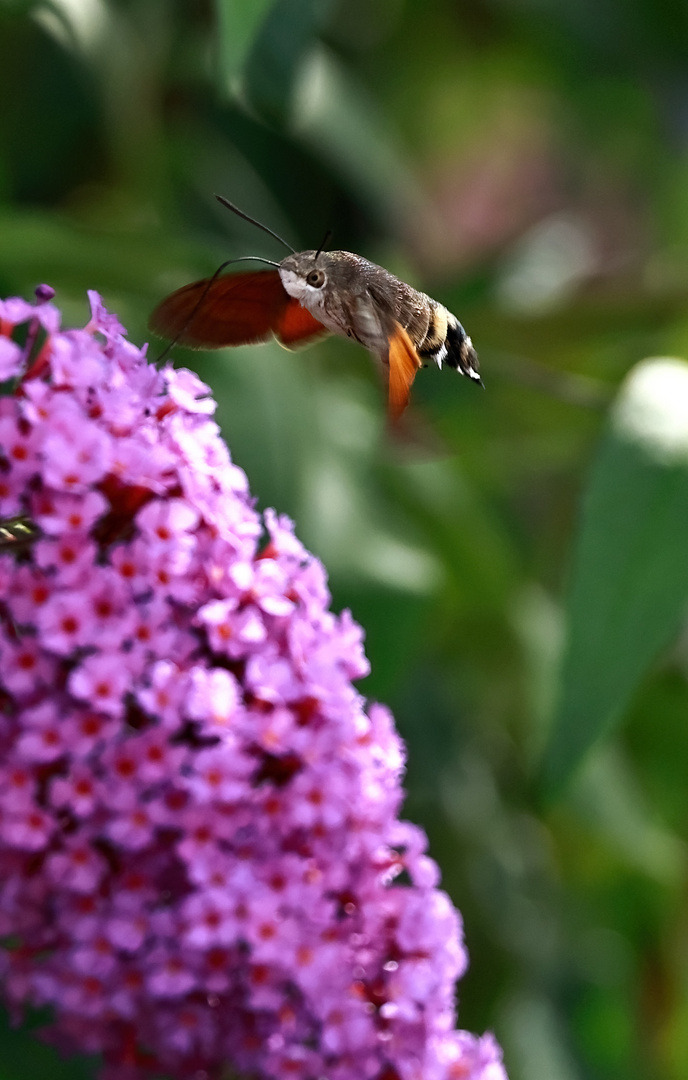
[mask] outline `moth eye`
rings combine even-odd
[[[321,288],[325,282],[325,274],[323,270],[319,269],[314,269],[307,275],[306,280],[307,284],[315,288]]]

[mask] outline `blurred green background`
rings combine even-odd
[[[336,246],[364,254],[442,301],[462,320],[480,352],[485,393],[449,371],[421,371],[404,433],[393,438],[385,428],[384,396],[365,351],[334,339],[294,354],[273,345],[215,353],[174,352],[175,363],[194,366],[213,387],[225,436],[261,507],[274,506],[295,518],[299,535],[329,568],[335,608],[349,606],[365,628],[373,671],[362,692],[390,703],[409,748],[407,815],[426,825],[447,886],[464,916],[472,967],[460,986],[460,1026],[497,1032],[512,1080],[680,1080],[688,1076],[688,922],[686,856],[688,825],[688,437],[686,368],[652,369],[638,392],[618,388],[646,356],[688,356],[688,5],[665,0],[158,0],[0,0],[0,295],[30,294],[40,281],[54,285],[67,326],[87,321],[86,288],[98,289],[138,343],[147,340],[146,317],[164,294],[241,254],[283,258],[280,246],[215,203],[219,191],[301,248],[316,247],[329,227]],[[89,1063],[62,1063],[25,1034],[0,1028],[0,1080],[91,1075]]]

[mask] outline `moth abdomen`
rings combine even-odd
[[[481,382],[477,355],[470,339],[458,319],[442,305],[428,297],[428,328],[422,341],[416,345],[421,359],[434,361],[440,369],[444,363],[477,382]]]
[[[479,364],[478,357],[471,340],[456,317],[447,311],[447,330],[445,342],[446,353],[443,358],[447,365],[457,370],[463,375],[483,385],[479,372]]]
[[[434,360],[440,368],[446,355],[445,343],[446,339],[448,322],[448,312],[442,305],[428,298],[428,325],[424,338],[418,345],[418,350],[421,357]]]

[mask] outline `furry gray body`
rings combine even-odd
[[[408,334],[422,361],[433,360],[441,367],[443,362],[475,381],[480,382],[478,360],[471,341],[458,320],[444,306],[400,280],[383,268],[355,254],[344,251],[319,252],[305,251],[288,256],[279,265],[280,278],[286,291],[333,333],[353,338],[377,356],[383,363],[387,363],[388,343],[396,324],[400,324]],[[309,278],[320,283],[310,285]]]

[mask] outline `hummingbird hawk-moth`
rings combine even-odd
[[[285,347],[303,345],[331,332],[358,341],[378,360],[387,379],[389,414],[396,422],[408,404],[411,387],[418,370],[432,359],[441,369],[443,362],[482,386],[477,355],[459,320],[436,300],[404,283],[382,267],[350,252],[317,250],[296,252],[267,227],[242,212],[222,196],[216,196],[223,205],[279,240],[292,252],[279,263],[250,256],[275,268],[220,276],[224,263],[213,277],[195,282],[174,291],[157,306],[150,319],[150,328],[159,335],[189,347],[212,348],[259,343],[273,336]]]

